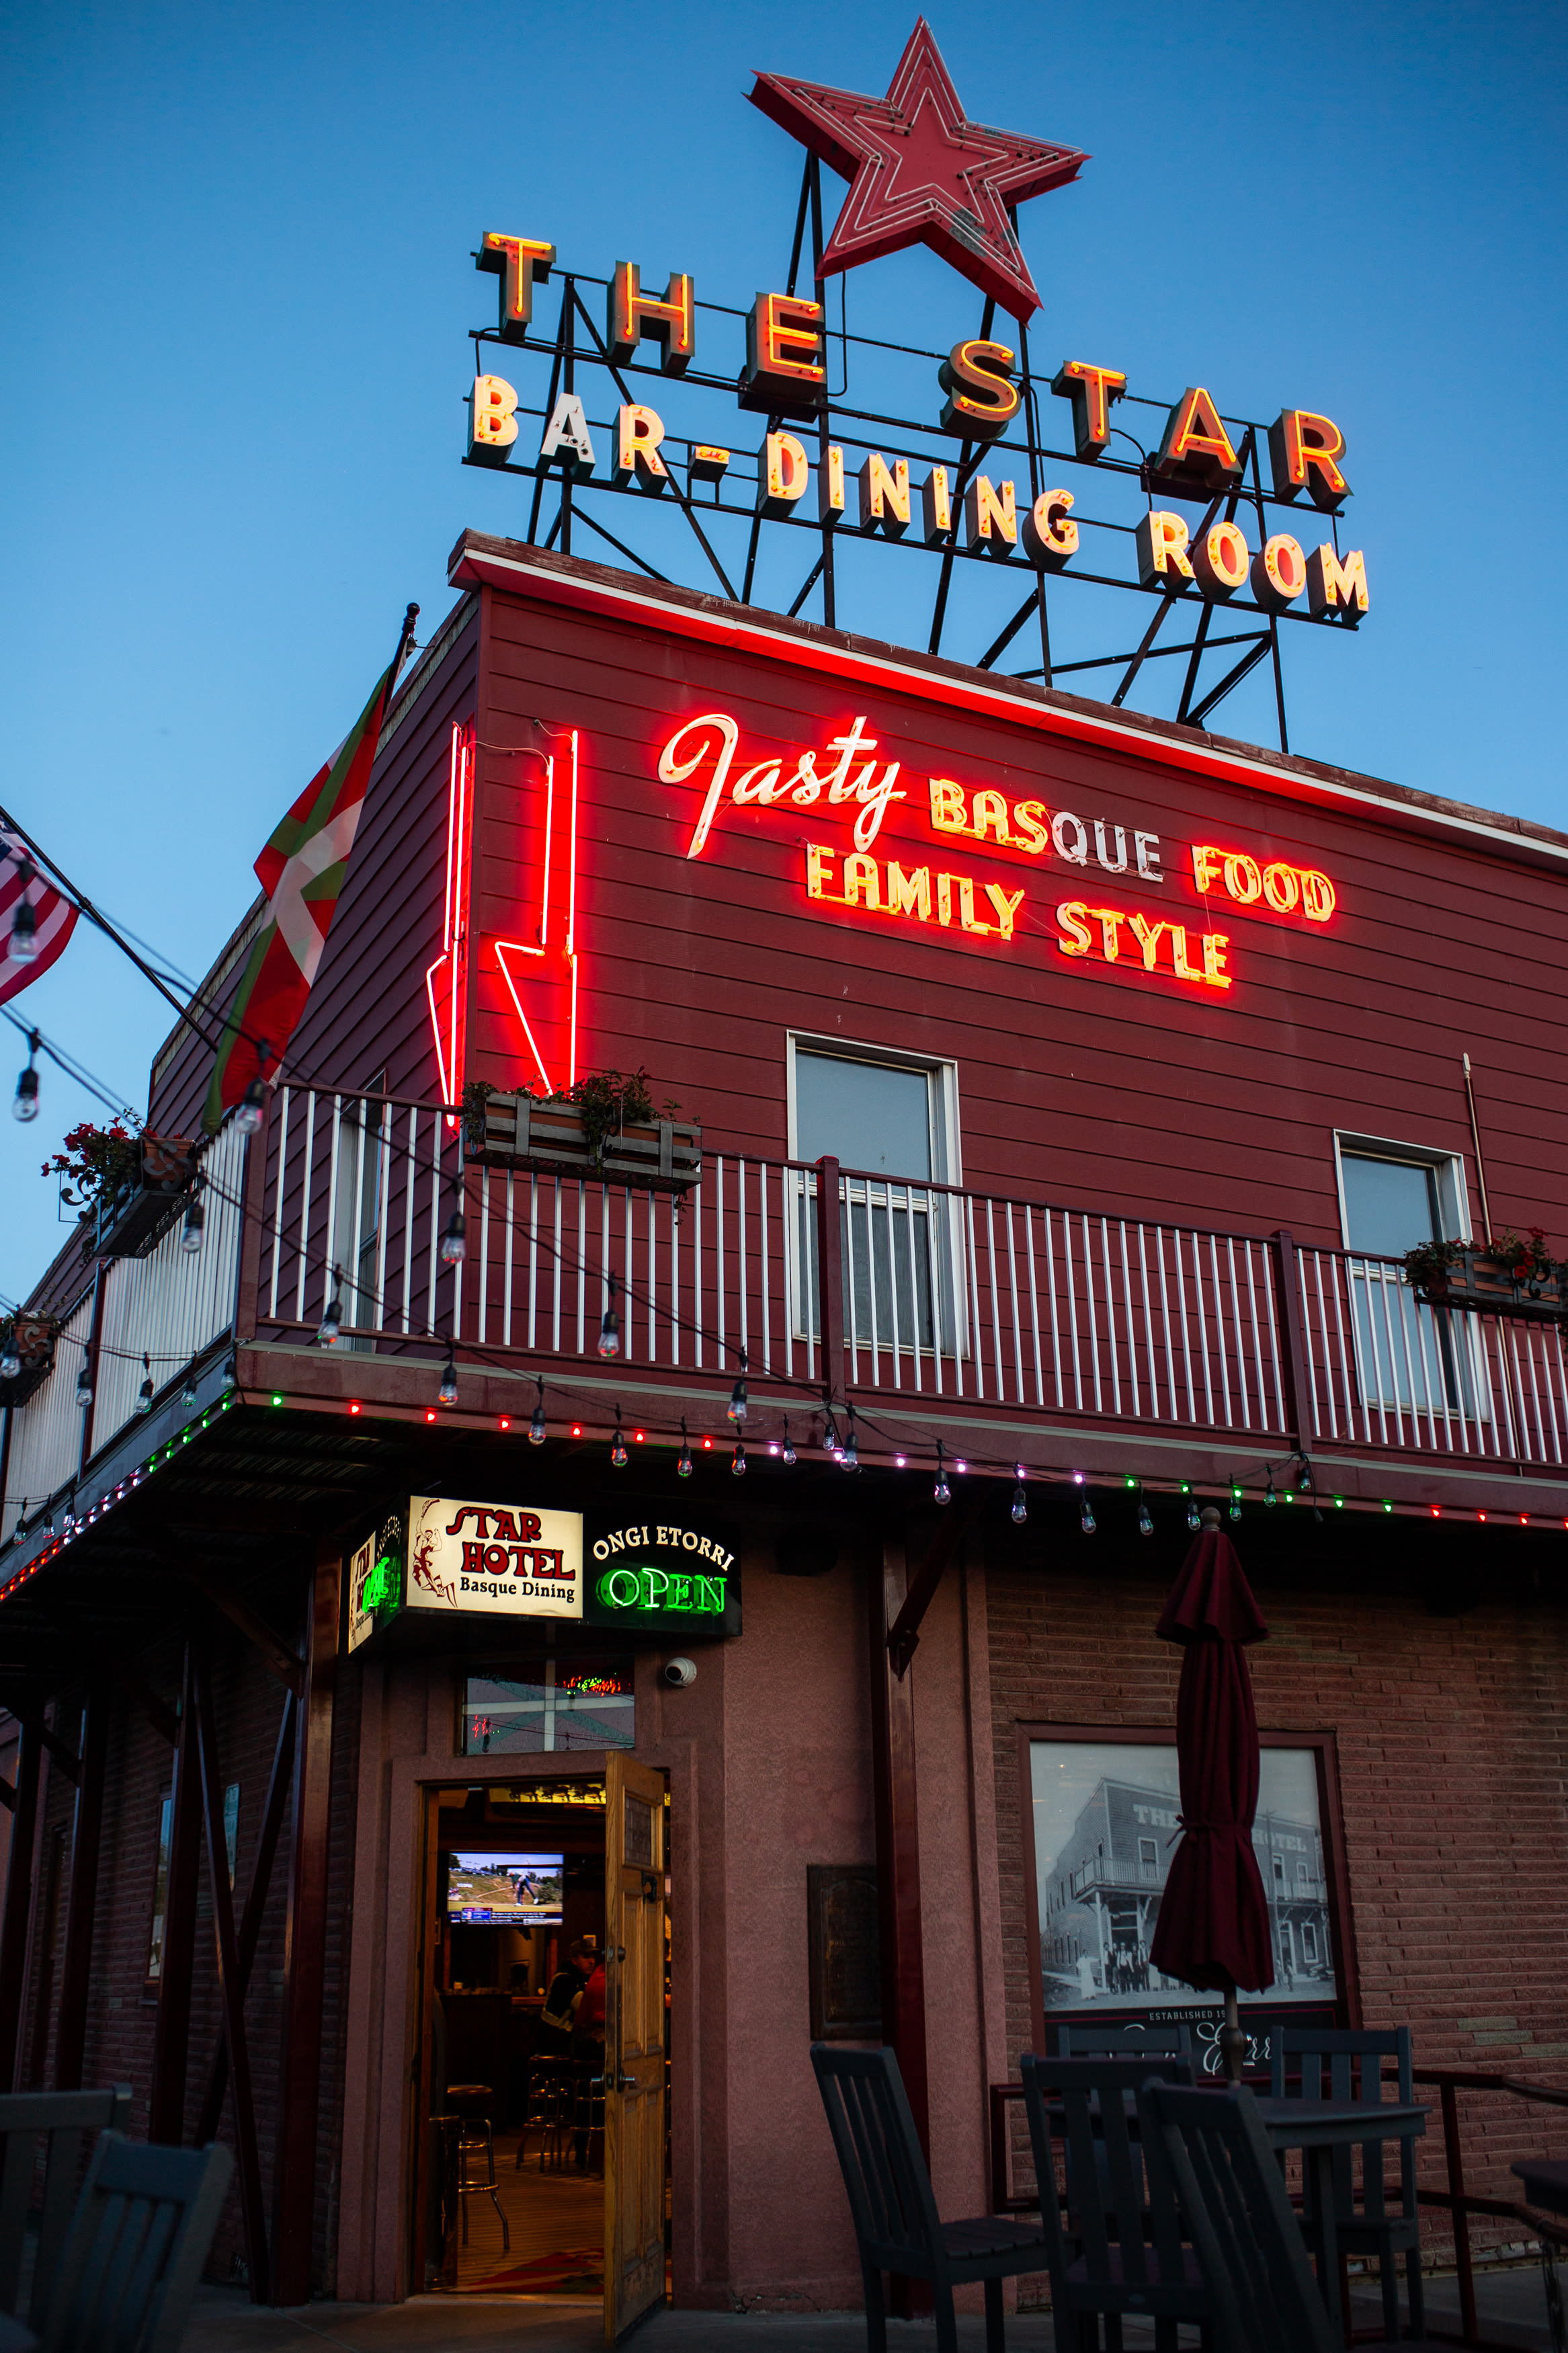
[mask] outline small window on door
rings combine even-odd
[[[897,1064],[832,1055],[797,1044],[794,1056],[795,1158],[814,1162],[827,1155],[838,1159],[841,1167],[873,1176],[941,1182],[945,1163],[942,1067]]]

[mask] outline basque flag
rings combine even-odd
[[[79,909],[37,873],[25,843],[14,833],[0,827],[0,938],[5,945],[0,959],[0,1004],[11,998],[41,976],[56,961],[67,944],[78,919]],[[12,951],[16,909],[25,897],[33,911],[36,927],[32,934],[34,954],[19,958]]]
[[[341,748],[305,788],[255,861],[255,871],[268,899],[264,920],[226,1021],[203,1118],[205,1130],[216,1134],[226,1110],[239,1103],[257,1075],[272,1082],[309,997],[344,880],[378,744],[384,711],[404,647],[378,681],[360,718]]]

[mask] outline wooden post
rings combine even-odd
[[[312,1583],[304,1697],[298,1756],[289,1889],[280,2108],[273,2211],[271,2301],[279,2306],[303,2305],[310,2299],[312,2232],[317,2206],[316,2181],[328,1892],[331,1766],[342,1570],[342,1551],[329,1540],[318,1546]]]
[[[843,1266],[839,1206],[839,1161],[829,1155],[816,1163],[817,1295],[823,1388],[829,1398],[841,1394],[844,1377]]]
[[[204,1631],[196,1663],[195,1695],[204,1820],[213,1905],[224,2033],[233,2084],[235,2128],[240,2197],[252,2302],[267,2301],[268,2246],[240,1967],[236,1936],[224,1818],[224,1793],[217,1751],[216,1717],[212,1700],[209,1641]]]
[[[148,2134],[150,2141],[178,2145],[183,2141],[201,1838],[201,1809],[192,1651],[187,1641],[183,1675],[179,1742],[175,1753],[163,1946],[153,2052]]]
[[[291,1774],[295,1726],[298,1704],[295,1694],[286,1694],[260,1834],[237,1937],[238,1979],[242,2002],[247,1989],[259,1938]],[[195,2146],[204,2147],[216,2136],[227,2084],[227,2041],[221,2032],[216,2042],[195,2134]]]
[[[872,1743],[881,1992],[881,2040],[895,2051],[922,2150],[930,2165],[929,2103],[912,1676],[897,1674],[889,1651],[888,1636],[906,1598],[907,1574],[902,1537],[872,1537],[868,1546]],[[910,2281],[892,2282],[893,2309],[901,2318],[930,2310],[929,2291]]]
[[[1279,1321],[1283,1345],[1281,1366],[1287,1428],[1298,1453],[1310,1454],[1313,1434],[1313,1401],[1303,1342],[1299,1290],[1298,1261],[1291,1231],[1279,1228],[1271,1238]]]
[[[56,2042],[55,2089],[64,2091],[82,2088],[88,2002],[98,1887],[110,1698],[107,1678],[99,1672],[89,1685],[81,1734],[80,1764],[73,1830],[60,2004]]]
[[[3,1913],[0,1916],[0,2093],[10,2094],[16,2087],[18,2035],[26,1982],[32,1892],[33,1862],[43,1746],[41,1712],[21,1721],[17,1775]]]

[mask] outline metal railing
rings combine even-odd
[[[441,1103],[283,1086],[248,1168],[232,1122],[202,1156],[207,1230],[197,1254],[166,1233],[148,1258],[106,1263],[91,1444],[99,1446],[132,1418],[148,1354],[156,1385],[231,1324],[242,1254],[258,1344],[313,1335],[336,1301],[345,1352],[424,1355],[447,1345],[498,1358],[597,1360],[602,1318],[616,1306],[620,1360],[631,1368],[732,1377],[737,1369],[810,1393],[992,1406],[1053,1418],[1247,1438],[1270,1451],[1342,1448],[1558,1468],[1568,1462],[1568,1365],[1556,1327],[1423,1305],[1405,1285],[1397,1261],[1079,1209],[818,1164],[711,1153],[685,1197],[579,1174],[464,1164],[460,1114]],[[8,1495],[53,1493],[74,1473],[81,1430],[71,1398],[81,1356],[74,1322],[50,1377],[14,1417]],[[463,1253],[453,1260],[448,1229],[462,1212]]]
[[[1557,1325],[1423,1303],[1405,1283],[1399,1260],[1304,1248],[1295,1254],[1314,1440],[1557,1466],[1568,1459],[1568,1365]]]
[[[243,1218],[244,1140],[231,1123],[199,1153],[204,1227],[199,1250],[184,1249],[177,1219],[144,1257],[107,1260],[63,1324],[50,1374],[24,1406],[13,1410],[0,1543],[9,1537],[19,1517],[71,1486],[86,1460],[136,1416],[143,1380],[152,1379],[155,1397],[233,1323]],[[85,1407],[78,1401],[78,1381],[90,1350],[93,1359],[92,1400]],[[97,1347],[89,1348],[100,1293]]]

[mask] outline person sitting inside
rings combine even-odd
[[[574,2034],[585,1985],[600,1961],[591,1939],[577,1938],[569,1947],[566,1965],[556,1972],[550,1984],[541,2014],[535,2052],[542,2057],[566,2057],[572,2054]]]

